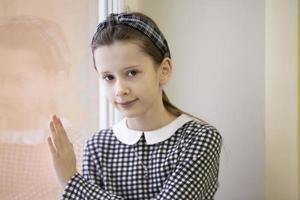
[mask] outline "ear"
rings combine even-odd
[[[172,73],[172,61],[169,57],[165,57],[167,58],[164,58],[160,65],[159,76],[159,84],[160,86],[164,85],[170,80]]]

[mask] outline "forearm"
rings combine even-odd
[[[121,197],[111,193],[104,190],[99,186],[89,181],[80,174],[76,173],[68,182],[63,193],[61,197],[61,200],[109,200],[123,200],[125,199]]]

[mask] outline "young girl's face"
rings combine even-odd
[[[101,46],[96,49],[94,53],[95,63],[100,76],[101,82],[105,89],[106,98],[126,117],[137,117],[150,112],[156,112],[162,100],[159,76],[160,70],[156,70],[156,67],[151,57],[142,52],[140,48],[137,44],[128,42],[115,42],[111,45]]]

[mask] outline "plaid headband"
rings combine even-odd
[[[121,24],[129,26],[141,32],[147,36],[154,44],[160,51],[164,57],[171,57],[170,52],[167,41],[166,40],[161,32],[150,22],[145,20],[140,17],[133,14],[121,13],[119,14],[111,13],[105,21],[101,22],[97,27],[97,32],[101,32],[104,29],[109,25],[117,25]]]

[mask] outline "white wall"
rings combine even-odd
[[[297,0],[266,0],[266,92],[266,184],[266,193],[267,199],[274,200],[298,200],[299,184],[297,182],[297,176],[299,168],[297,166],[297,88],[297,5]]]
[[[264,89],[265,75],[264,63],[265,9],[265,2],[261,0],[191,0],[187,1],[177,0],[139,0],[137,1],[129,1],[132,9],[141,11],[149,15],[158,23],[169,42],[174,63],[174,74],[173,79],[168,85],[166,89],[168,95],[175,104],[189,112],[205,119],[218,128],[223,136],[224,142],[221,158],[220,181],[220,187],[216,196],[216,200],[265,200],[264,187],[264,158],[265,138],[264,129],[265,93]]]

